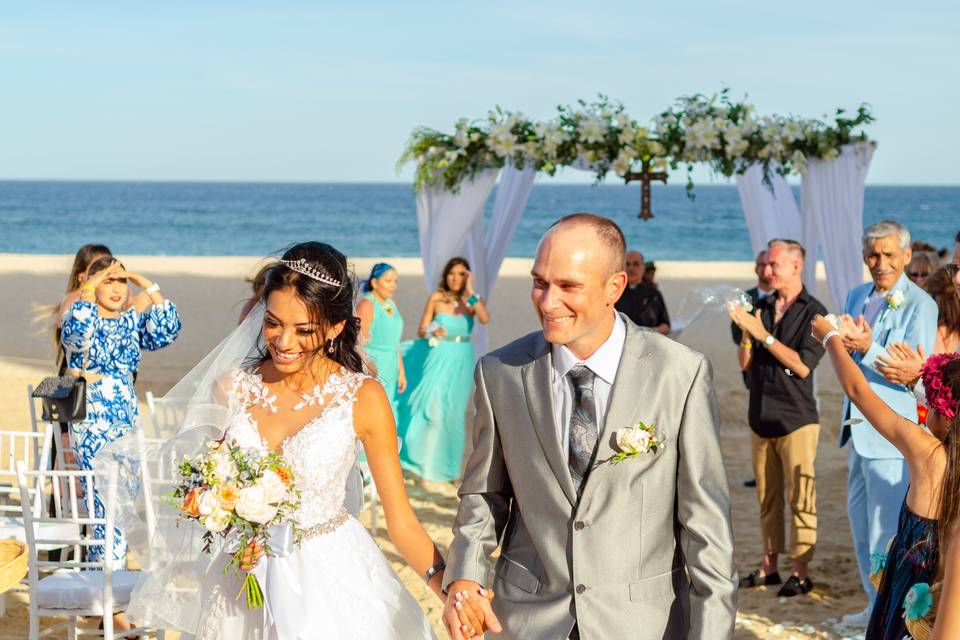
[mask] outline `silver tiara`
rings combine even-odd
[[[341,281],[334,278],[321,268],[315,267],[302,258],[295,260],[280,260],[284,265],[293,270],[320,282],[336,287],[341,287]]]

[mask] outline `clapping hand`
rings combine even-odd
[[[872,335],[872,329],[861,314],[855,321],[848,315],[844,315],[841,319],[841,335],[844,345],[848,352],[853,352],[866,353],[873,344]]]
[[[446,604],[442,618],[451,640],[470,640],[474,638],[483,638],[484,631],[488,630],[498,633],[503,630],[490,604],[494,596],[493,592],[472,581],[459,580],[450,584]]]
[[[811,330],[812,334],[817,341],[822,343],[827,334],[831,331],[836,331],[835,325],[827,318],[821,315],[817,314],[811,322]]]
[[[887,355],[878,355],[876,368],[889,382],[908,386],[913,384],[920,376],[920,370],[927,356],[920,344],[915,351],[907,342],[890,344],[887,348]]]
[[[768,333],[764,327],[760,317],[760,310],[758,309],[751,315],[745,308],[740,305],[730,305],[728,308],[728,313],[733,322],[743,331],[747,333],[755,340],[759,340]]]

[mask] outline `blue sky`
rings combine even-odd
[[[819,116],[838,107],[870,103],[878,120],[869,131],[880,143],[867,181],[876,184],[960,184],[957,64],[960,60],[960,10],[943,2],[583,2],[286,2],[258,3],[191,0],[156,3],[107,2],[6,2],[0,13],[0,132],[0,178],[323,181],[409,181],[410,168],[397,175],[394,166],[410,131],[418,125],[449,129],[458,117],[480,117],[496,104],[537,117],[551,117],[555,105],[603,93],[622,101],[634,117],[644,121],[681,95],[730,87],[737,96],[748,94],[760,111]],[[590,181],[589,175],[571,171],[556,180]]]

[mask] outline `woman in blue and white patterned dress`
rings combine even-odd
[[[78,465],[84,469],[93,469],[94,458],[104,446],[120,438],[139,422],[138,405],[133,383],[133,375],[139,365],[142,350],[158,350],[172,343],[181,331],[181,321],[175,305],[159,293],[159,287],[140,275],[126,271],[118,261],[108,255],[89,265],[87,282],[80,288],[80,299],[72,305],[63,317],[60,339],[67,357],[68,374],[76,375],[84,374],[87,380],[86,419],[70,425]],[[128,280],[148,294],[152,305],[142,313],[134,308],[125,309],[128,296]],[[127,546],[121,529],[114,528],[113,566],[121,570],[125,564]],[[88,546],[87,561],[101,560],[104,546]],[[103,504],[99,495],[94,495],[97,518],[103,516]],[[102,539],[105,533],[102,525],[94,526],[94,536]]]

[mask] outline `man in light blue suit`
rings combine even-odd
[[[935,301],[907,278],[904,269],[911,259],[910,234],[906,228],[896,222],[884,221],[868,227],[863,235],[863,255],[873,281],[852,289],[847,296],[844,308],[845,319],[844,343],[854,360],[859,364],[871,387],[890,407],[909,420],[917,422],[917,403],[912,391],[903,385],[890,382],[877,370],[878,357],[886,355],[886,346],[903,341],[914,347],[921,346],[926,353],[931,353],[936,333],[938,310]],[[885,550],[888,540],[896,533],[899,513],[907,488],[907,471],[902,455],[866,421],[858,408],[845,397],[843,403],[840,447],[849,442],[847,507],[862,585],[869,598],[867,610],[844,617],[844,622],[852,626],[865,626],[877,592],[868,579],[871,553]]]

